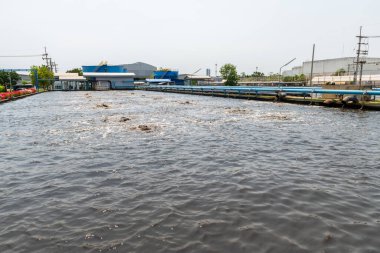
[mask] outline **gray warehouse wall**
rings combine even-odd
[[[141,79],[150,78],[148,77],[152,76],[153,72],[157,70],[157,67],[145,63],[139,62],[131,64],[125,64],[123,65],[127,70],[129,72],[135,73],[136,76],[134,77],[137,79]]]

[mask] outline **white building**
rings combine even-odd
[[[86,89],[85,84],[86,80],[83,76],[79,76],[78,73],[66,73],[61,72],[57,73],[54,73],[54,75],[55,81],[53,86],[53,90],[79,90]]]
[[[21,79],[16,83],[18,84],[22,84],[23,82],[32,83],[30,76],[30,72],[26,71],[16,71],[16,72],[20,77]]]
[[[322,85],[327,83],[342,84],[352,84],[354,80],[354,76],[353,75],[335,76],[327,75],[329,76],[315,76],[312,81],[313,85]],[[366,85],[379,86],[380,84],[380,75],[363,75],[362,78],[362,85]],[[357,82],[359,82],[359,75],[357,78]]]
[[[352,75],[355,70],[355,66],[354,62],[356,61],[356,57],[345,57],[343,58],[328,59],[322,60],[318,60],[314,61],[313,74],[315,76],[329,76],[334,75],[337,70],[342,69],[346,70],[346,75]],[[380,74],[380,58],[366,58],[367,63],[363,67],[363,75],[376,75]],[[309,77],[311,70],[311,61],[306,61],[300,66],[293,67],[291,70],[287,70],[282,73],[283,76],[291,76],[303,74]]]
[[[213,79],[209,76],[202,76],[191,74],[180,74],[178,78],[179,80],[183,80],[185,86],[186,85],[195,85],[193,84],[200,85],[209,85],[212,80]]]

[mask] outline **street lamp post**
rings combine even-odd
[[[281,82],[281,80],[282,72],[281,72],[283,67],[285,67],[297,59],[295,58],[293,59],[287,63],[280,67],[279,76],[279,82]]]

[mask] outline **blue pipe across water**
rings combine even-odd
[[[230,91],[241,92],[245,93],[246,92],[287,92],[305,94],[305,93],[324,94],[347,95],[369,95],[380,96],[380,90],[341,90],[323,89],[319,87],[249,87],[245,86],[243,87],[239,86],[237,87],[217,86],[184,86],[162,85],[159,86],[147,86],[150,88],[158,88],[162,90],[179,90],[202,91],[218,91],[225,92]]]

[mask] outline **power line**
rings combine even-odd
[[[46,49],[46,45],[44,48],[45,51],[43,55],[41,56],[43,56],[42,59],[45,60],[46,60],[46,65],[49,69],[49,61],[48,54]]]
[[[357,79],[359,73],[359,85],[360,87],[362,83],[363,65],[367,63],[364,57],[366,57],[368,54],[369,43],[361,42],[365,39],[374,38],[380,38],[380,36],[366,36],[362,35],[362,25],[360,28],[360,33],[357,37],[359,41],[358,44],[358,49],[356,53],[357,54],[356,59],[356,61],[354,61],[355,65],[354,80],[354,84],[358,84],[358,80]],[[367,46],[367,49],[362,50],[362,46]],[[360,68],[360,73],[359,70],[359,66]]]
[[[44,54],[42,54],[42,59],[45,60],[46,60],[46,67],[47,67],[51,70],[49,71],[57,72],[56,64],[54,60],[53,62],[51,57],[48,57],[48,55],[47,50],[45,45],[44,50]]]
[[[5,58],[16,57],[20,58],[33,57],[42,57],[43,60],[46,60],[46,67],[51,71],[56,73],[57,71],[57,66],[59,65],[54,62],[51,57],[48,57],[48,55],[47,50],[45,45],[44,49],[44,53],[43,54],[27,55],[8,55],[0,56],[0,58]]]
[[[42,59],[46,61],[46,67],[50,70],[56,72],[57,72],[57,66],[59,65],[54,62],[51,57],[48,57],[47,49],[45,45],[44,49],[44,53],[42,54],[24,55],[0,55],[0,58],[19,58],[36,57],[41,57],[42,55]]]
[[[40,54],[37,54],[39,55],[6,55],[0,56],[2,58],[6,58],[21,57],[39,57],[44,55]]]

